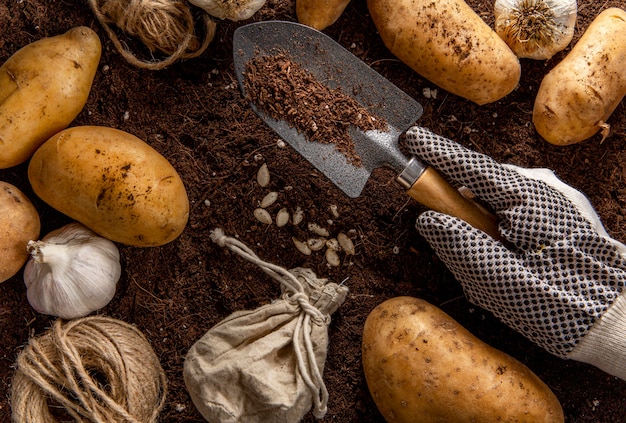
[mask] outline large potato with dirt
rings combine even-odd
[[[26,262],[29,256],[26,246],[29,240],[38,240],[40,232],[40,220],[38,212],[30,200],[21,190],[9,183],[0,180],[0,282],[4,282],[18,272]]]
[[[186,226],[189,214],[189,203],[183,181],[168,160],[139,138],[126,132],[112,128],[95,126],[80,126],[66,129],[53,136],[36,151],[28,165],[28,176],[34,192],[49,205],[91,229],[102,236],[116,242],[142,247],[163,245],[177,238]]]
[[[455,423],[484,422],[535,423],[563,423],[564,417],[560,403],[550,389],[528,368],[512,357],[482,342],[441,310],[423,300],[410,297],[396,297],[381,303],[367,317],[363,331],[362,348],[363,367],[368,387],[379,410],[388,422],[407,423],[411,422],[430,423],[438,422]]]
[[[602,12],[593,20],[579,40],[563,60],[556,65],[543,79],[536,97],[533,110],[533,122],[538,133],[547,141],[556,145],[567,145],[581,142],[592,137],[601,130],[607,135],[609,129],[607,121],[626,94],[626,11],[619,8],[608,8]]]
[[[416,72],[435,84],[449,92],[481,105],[499,100],[515,89],[521,76],[521,67],[518,58],[500,37],[462,0],[368,0],[367,4],[372,18],[386,47],[397,57]]]
[[[23,47],[12,55],[0,68],[0,169],[12,167],[28,160],[40,145],[57,132],[65,128],[73,121],[83,108],[88,98],[101,55],[101,43],[96,33],[88,27],[81,26],[72,29],[61,35],[41,39]]]

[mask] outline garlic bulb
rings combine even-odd
[[[495,25],[495,31],[507,44],[518,57],[542,60],[551,58],[554,54],[564,49],[572,41],[577,14],[577,0],[496,0],[494,5]]]
[[[121,274],[121,268],[119,251],[113,242],[100,236],[79,223],[72,223],[51,232],[39,241],[29,241],[27,248],[31,256],[24,270],[24,281],[27,287],[27,298],[32,307],[40,313],[57,316],[66,319],[71,319],[84,316],[107,305],[115,294],[116,286]]]
[[[193,4],[205,10],[211,16],[221,19],[227,19],[233,21],[239,21],[247,19],[251,17],[265,4],[266,0],[188,0]]]

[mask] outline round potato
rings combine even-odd
[[[419,74],[449,92],[482,105],[501,99],[515,89],[521,76],[521,67],[518,58],[500,37],[462,0],[368,0],[367,4],[374,23],[385,45],[393,54]]]
[[[86,103],[95,76],[101,53],[101,43],[96,33],[89,28],[80,26],[72,29],[61,35],[41,39],[25,46],[12,55],[0,68],[0,169],[11,167],[27,161],[38,147],[50,137],[70,124],[80,112]]]
[[[112,128],[95,126],[80,126],[66,129],[50,138],[35,152],[28,166],[28,176],[34,192],[49,205],[91,229],[100,235],[113,241],[134,246],[158,246],[176,239],[186,226],[189,214],[189,203],[183,181],[168,160],[142,140],[126,132]]]
[[[40,219],[37,211],[28,197],[16,187],[6,182],[0,181],[0,225],[0,282],[4,282],[16,274],[25,264],[29,256],[27,249],[27,243],[31,240],[37,240],[40,234]]]
[[[350,0],[296,0],[296,12],[298,20],[301,23],[321,31],[325,29],[336,22],[349,4]]]
[[[408,423],[418,421],[422,423],[444,422],[450,423],[488,422],[514,423],[563,423],[564,417],[561,406],[554,394],[531,370],[512,357],[482,342],[441,310],[423,300],[410,297],[397,297],[386,301],[376,307],[365,320],[362,343],[362,361],[367,384],[376,405],[388,422]]]
[[[590,138],[600,131],[606,136],[610,129],[606,122],[626,94],[626,25],[626,11],[619,8],[608,8],[597,16],[565,58],[554,67],[543,79],[536,97],[533,110],[533,123],[538,133],[549,143],[557,145],[568,145],[578,143]]]

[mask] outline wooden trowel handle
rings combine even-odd
[[[472,226],[486,233],[497,240],[501,240],[498,228],[496,216],[477,203],[465,197],[456,189],[451,185],[432,167],[427,167],[415,182],[406,192],[414,199],[425,206],[435,211],[459,218],[463,220]]]

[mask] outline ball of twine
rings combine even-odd
[[[39,337],[33,338],[18,357],[16,371],[12,381],[11,406],[14,421],[48,423],[67,420],[68,415],[79,422],[109,423],[114,422],[154,422],[163,407],[167,389],[167,380],[159,361],[150,344],[142,333],[130,324],[111,318],[99,316],[91,316],[67,321],[58,319],[50,330]],[[57,418],[60,412],[65,418]]]
[[[204,52],[214,37],[216,28],[215,22],[207,15],[203,15],[204,36],[201,42],[197,35],[194,19],[188,2],[177,0],[88,0],[91,7],[96,17],[107,33],[118,51],[128,62],[138,67],[155,70],[164,68],[178,60],[196,57]],[[159,51],[170,56],[160,60],[144,60],[137,57],[122,45],[115,32],[109,24],[113,24],[122,31],[131,36],[138,38],[152,53]]]

